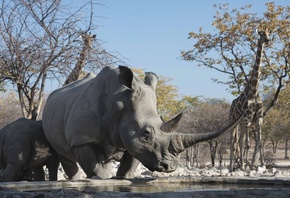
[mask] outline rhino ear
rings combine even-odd
[[[145,81],[144,79],[145,84],[152,86],[155,91],[156,89],[156,87],[158,82],[158,78],[156,74],[152,72],[145,72]]]
[[[161,127],[161,130],[165,132],[170,132],[174,131],[177,127],[182,117],[182,113],[179,114],[170,120],[165,122],[164,121]]]
[[[131,89],[132,89],[133,73],[128,67],[124,66],[119,66],[119,82],[123,85]]]

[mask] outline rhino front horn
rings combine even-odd
[[[219,130],[220,131],[206,133],[190,134],[181,134],[183,133],[177,134],[178,133],[172,134],[171,142],[174,149],[177,153],[181,153],[182,152],[188,148],[199,142],[200,142],[212,139],[217,137],[228,131],[232,130],[240,121],[244,115],[244,113],[243,113],[233,122],[227,126]]]

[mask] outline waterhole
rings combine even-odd
[[[175,192],[198,191],[220,191],[250,189],[268,189],[278,190],[290,187],[290,179],[286,178],[281,178],[267,177],[263,178],[241,177],[242,178],[234,177],[235,178],[227,177],[168,177],[164,178],[151,178],[131,179],[127,180],[123,179],[120,180],[116,179],[108,179],[102,180],[92,179],[64,181],[60,181],[54,182],[50,181],[38,182],[4,182],[0,183],[1,190],[10,189],[26,192],[41,191],[46,191],[62,189],[72,189],[82,191],[88,188],[97,191],[104,192],[102,191],[123,192],[164,192]]]

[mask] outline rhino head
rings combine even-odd
[[[123,146],[131,155],[137,159],[146,167],[151,171],[168,172],[175,171],[178,165],[179,154],[195,144],[199,142],[208,140],[217,137],[227,131],[231,130],[239,122],[240,118],[228,126],[216,132],[209,133],[193,134],[171,133],[177,126],[183,114],[178,115],[165,123],[159,116],[157,112],[156,88],[158,80],[156,75],[152,73],[146,73],[145,80],[141,81],[128,67],[119,66],[120,71],[119,78],[120,83],[128,89],[130,93],[122,111],[122,115],[120,119],[119,128],[118,132]]]

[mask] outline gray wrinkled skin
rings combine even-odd
[[[120,152],[123,153],[119,169],[117,173],[117,177],[132,177],[135,169],[140,161],[145,167],[152,171],[172,172],[177,168],[179,154],[187,148],[198,142],[207,140],[218,136],[234,127],[237,122],[217,132],[194,135],[190,135],[178,133],[168,133],[176,128],[181,116],[180,114],[168,122],[163,122],[158,115],[156,105],[156,86],[158,81],[156,75],[152,73],[146,73],[145,80],[141,80],[127,67],[120,66],[119,69],[111,67],[105,67],[97,76],[90,74],[83,79],[56,90],[49,97],[43,110],[43,124],[44,132],[48,140],[62,158],[67,160],[71,164],[78,162],[88,177],[96,176],[102,178],[106,178],[106,163],[110,161],[115,154]],[[63,169],[70,170],[69,166]],[[66,172],[70,177],[74,176]]]
[[[24,168],[31,168],[34,173],[34,179],[37,181],[41,181],[45,180],[45,176],[43,166],[46,165],[49,171],[49,180],[57,180],[57,171],[59,163],[57,155],[48,142],[44,134],[42,126],[41,121],[35,121],[24,118],[21,118],[13,122],[12,122],[0,129],[0,164],[3,171],[1,178],[2,181],[18,181],[23,173]]]

